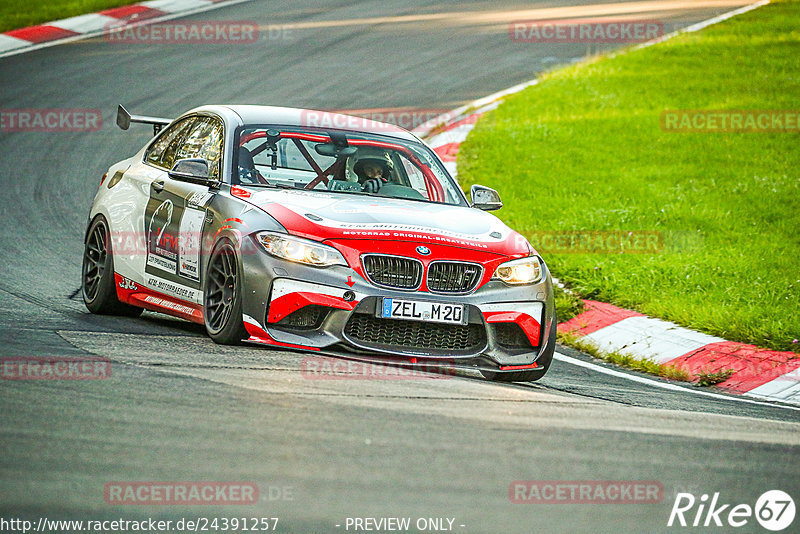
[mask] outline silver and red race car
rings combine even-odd
[[[498,194],[487,187],[472,186],[470,203],[433,151],[414,135],[398,127],[354,117],[310,110],[260,106],[206,106],[191,110],[174,120],[132,115],[120,106],[116,122],[124,130],[133,122],[152,124],[156,136],[133,156],[112,166],[102,180],[88,219],[82,274],[82,295],[91,312],[137,316],[146,308],[203,324],[212,340],[225,344],[246,342],[430,369],[472,369],[494,380],[526,381],[540,379],[550,366],[555,346],[556,327],[551,276],[545,264],[525,238],[485,211],[502,207]]]

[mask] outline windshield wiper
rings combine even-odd
[[[240,186],[244,186],[249,187],[253,186],[256,187],[268,188],[297,190],[302,188],[285,184],[278,184],[266,183],[268,184],[260,183],[254,183],[252,184],[240,184]]]

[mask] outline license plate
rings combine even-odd
[[[464,305],[460,304],[438,303],[407,300],[384,297],[379,302],[377,316],[382,318],[401,319],[453,324],[468,324]]]

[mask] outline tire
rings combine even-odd
[[[112,248],[108,223],[102,215],[95,218],[91,224],[86,236],[82,267],[81,291],[84,302],[88,310],[95,314],[128,316],[137,318],[143,312],[142,308],[126,304],[119,301],[116,293]]]
[[[242,278],[235,249],[229,240],[225,239],[218,243],[211,256],[206,272],[203,301],[203,309],[205,326],[208,334],[215,343],[226,345],[238,345],[247,335],[242,318]]]
[[[554,314],[550,331],[549,344],[545,348],[543,354],[536,360],[540,367],[544,367],[544,371],[539,370],[509,372],[481,371],[481,373],[485,379],[497,382],[532,382],[541,379],[547,372],[551,364],[555,349],[557,328],[557,320]]]

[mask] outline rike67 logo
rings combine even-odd
[[[725,526],[737,528],[747,525],[753,517],[764,528],[771,531],[782,531],[791,525],[795,517],[795,504],[791,496],[780,490],[771,490],[764,493],[757,499],[754,508],[745,503],[734,505],[721,502],[719,492],[714,493],[710,501],[708,494],[703,494],[698,500],[692,493],[677,493],[668,521],[667,526],[698,527]]]

